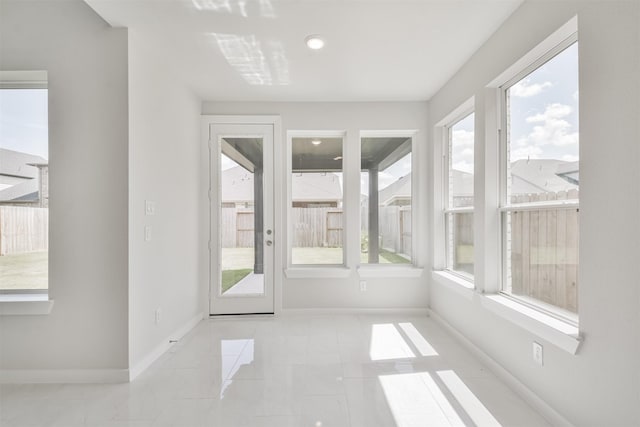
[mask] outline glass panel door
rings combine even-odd
[[[211,285],[211,314],[273,313],[273,253],[274,241],[273,218],[273,129],[271,125],[239,125],[211,125],[210,133],[212,202],[211,207],[212,218]]]

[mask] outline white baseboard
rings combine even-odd
[[[151,365],[155,361],[165,353],[172,345],[171,341],[175,341],[179,340],[195,327],[204,317],[203,313],[199,313],[182,326],[168,336],[129,370],[127,381],[132,381]]]
[[[427,316],[428,310],[427,308],[301,308],[299,309],[283,309],[279,314],[287,316],[288,315],[342,315],[351,314],[374,315],[404,315],[413,316],[418,315],[423,316]]]
[[[572,427],[571,423],[553,408],[510,373],[451,325],[445,319],[435,312],[429,309],[427,314],[455,338],[475,356],[488,367],[490,371],[502,381],[538,412],[554,426]]]
[[[124,383],[129,381],[129,371],[126,369],[52,369],[42,370],[30,369],[26,370],[20,369],[4,369],[0,371],[0,384],[51,384],[64,383],[68,384],[89,383]]]

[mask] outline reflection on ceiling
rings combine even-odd
[[[236,14],[246,18],[253,15],[253,11],[257,8],[253,5],[257,4],[259,16],[265,18],[275,18],[276,16],[274,8],[270,0],[236,0],[191,0],[196,10],[203,11],[208,11],[232,14]]]
[[[134,52],[156,52],[179,80],[204,101],[363,101],[426,101],[447,82],[520,4],[522,0],[379,0],[372,1],[329,0],[85,0],[109,25],[128,28]],[[303,40],[310,34],[321,34],[327,45],[321,51],[311,51]]]
[[[282,43],[273,41],[266,42],[264,48],[261,42],[253,35],[241,36],[230,34],[211,33],[225,59],[245,81],[251,85],[269,86],[278,85],[286,85],[290,84],[288,61]]]

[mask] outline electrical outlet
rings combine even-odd
[[[367,288],[367,282],[363,280],[362,279],[359,283],[360,287],[360,291],[362,292],[366,292]]]
[[[155,311],[155,324],[159,324],[161,320],[161,310],[160,308],[156,308]]]
[[[543,346],[537,342],[533,342],[533,359],[536,364],[540,366],[543,366]]]

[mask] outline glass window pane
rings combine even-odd
[[[447,243],[448,261],[448,268],[454,271],[464,273],[470,275],[474,275],[474,231],[473,220],[474,216],[472,212],[467,212],[463,213],[451,213],[447,214],[447,231],[448,239]]]
[[[449,177],[449,207],[453,208],[458,207],[468,207],[473,206],[474,200],[474,119],[475,115],[473,113],[454,124],[450,129],[450,154]]]
[[[412,165],[411,157],[412,139],[405,137],[371,137],[361,139],[361,257],[360,261],[364,264],[410,264],[412,260]]]
[[[578,46],[577,41],[506,90],[507,155],[506,203],[512,205],[572,199],[579,200],[579,138],[578,115]],[[504,291],[526,298],[531,298],[577,314],[579,215],[577,209],[536,209],[512,211],[503,215],[503,223],[506,265]]]
[[[471,113],[451,126],[449,130],[449,136],[447,180],[448,184],[447,193],[447,204],[449,208],[474,207],[474,126],[475,114]],[[465,213],[450,213],[446,215],[446,229],[447,269],[468,275],[473,276],[474,266],[473,241],[474,237],[473,212]]]
[[[508,115],[507,119],[508,141],[507,203],[513,204],[563,199],[577,199],[579,186],[578,67],[578,44],[575,43],[525,77],[507,90]]]
[[[221,204],[220,208],[221,228],[221,270],[220,295],[252,295],[264,293],[264,253],[263,249],[264,225],[263,140],[259,137],[222,138],[221,145]]]
[[[295,265],[344,265],[343,242],[344,231],[343,204],[343,160],[343,139],[339,137],[297,137],[292,140],[291,212],[292,234],[291,262]]]
[[[514,295],[533,298],[577,314],[578,304],[577,288],[578,284],[579,212],[574,209],[549,209],[547,210],[537,210],[515,211],[504,214],[504,220],[507,224],[510,238],[508,242],[509,255],[508,262],[508,281],[511,287],[505,290]]]
[[[0,291],[29,290],[46,290],[48,286],[48,239],[49,217],[48,212],[49,198],[48,159],[48,89],[0,89]]]

